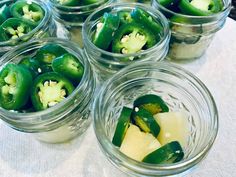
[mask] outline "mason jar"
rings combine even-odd
[[[127,3],[141,3],[146,5],[151,6],[151,0],[116,0],[116,2]]]
[[[205,158],[212,146],[217,135],[219,123],[217,108],[213,98],[211,94],[203,83],[191,73],[180,67],[166,62],[160,62],[146,61],[148,62],[137,63],[129,66],[123,69],[103,84],[93,104],[92,116],[94,120],[94,127],[95,133],[101,148],[108,160],[122,171],[132,176],[166,176],[177,175],[182,176]],[[186,134],[186,143],[182,146],[184,154],[184,158],[180,162],[169,164],[152,164],[136,161],[123,154],[117,147],[112,144],[112,140],[121,111],[124,106],[131,108],[133,107],[133,103],[137,98],[147,94],[152,94],[160,96],[169,107],[169,112],[176,111],[181,111],[185,112],[188,126],[188,130]]]
[[[83,33],[84,49],[92,65],[97,76],[98,81],[101,83],[106,80],[118,71],[123,68],[133,63],[146,61],[148,60],[159,61],[163,59],[166,55],[168,51],[168,45],[170,37],[170,33],[167,20],[160,12],[156,11],[150,7],[141,4],[135,3],[120,3],[116,4],[108,5],[91,14],[86,20],[83,26]],[[101,18],[105,12],[112,13],[116,13],[120,11],[125,11],[129,12],[136,8],[140,8],[149,14],[155,21],[159,22],[163,29],[160,34],[160,41],[152,47],[148,49],[141,51],[137,53],[126,54],[114,53],[101,49],[94,45],[92,41],[92,36],[96,26]],[[129,60],[125,59],[129,58]]]
[[[63,32],[62,34],[67,38],[77,43],[82,47],[83,46],[82,35],[82,26],[87,17],[99,7],[113,2],[113,0],[100,0],[97,2],[92,4],[80,6],[70,6],[60,5],[57,0],[48,0],[51,7],[53,11],[53,15],[59,26],[61,26]]]
[[[63,100],[59,103],[54,106],[49,108],[42,111],[34,112],[27,112],[11,111],[4,109],[0,107],[0,118],[5,122],[11,127],[19,131],[29,133],[35,136],[38,140],[43,141],[49,143],[61,143],[69,140],[83,133],[87,129],[90,124],[91,120],[90,115],[90,105],[92,101],[95,87],[95,82],[93,74],[89,63],[82,50],[75,44],[68,41],[62,39],[52,38],[37,40],[26,43],[19,46],[7,53],[1,58],[0,62],[1,68],[8,63],[17,63],[23,58],[28,56],[32,57],[38,49],[47,44],[57,44],[61,46],[76,57],[83,64],[84,68],[84,73],[82,79],[79,84],[71,94],[67,98]]]
[[[172,11],[159,4],[158,0],[152,0],[152,7],[160,11],[168,18],[171,32],[171,36],[168,55],[167,56],[168,59],[177,60],[181,60],[183,61],[196,59],[201,57],[206,51],[217,31],[219,31],[224,25],[227,17],[230,11],[230,0],[224,0],[224,7],[222,11],[208,16],[197,16],[185,15],[178,13]],[[178,19],[181,19],[181,21],[173,21],[169,18],[174,16]]]
[[[33,2],[39,5],[44,11],[44,16],[40,23],[31,31],[25,35],[17,39],[13,39],[6,41],[0,42],[0,56],[1,56],[5,53],[12,50],[15,47],[25,42],[36,39],[48,37],[56,37],[57,33],[56,25],[52,18],[52,13],[51,13],[49,8],[46,3],[40,0],[31,0],[30,2],[26,0],[22,0],[22,1],[26,1],[28,3]],[[2,0],[0,3],[0,7],[1,7],[6,4],[6,5],[10,5],[14,3],[14,1],[10,0]]]

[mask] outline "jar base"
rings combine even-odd
[[[71,127],[68,126],[71,126],[67,124],[62,126],[62,127],[56,129],[48,132],[45,132],[35,133],[34,136],[37,140],[46,143],[55,144],[66,143],[74,139],[83,135],[90,126],[91,122],[90,120],[86,120],[79,130],[75,131],[71,130]]]

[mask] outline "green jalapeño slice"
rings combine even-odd
[[[67,53],[63,55],[57,58],[56,58],[52,61],[52,65],[53,71],[57,72],[66,77],[70,80],[77,85],[81,80],[83,76],[84,71],[84,67],[83,66],[77,58],[73,55],[69,53]]]
[[[54,59],[68,52],[65,49],[59,45],[55,44],[48,44],[44,46],[39,49],[36,54],[36,58],[40,63],[45,64],[51,64],[53,60]]]
[[[125,10],[120,10],[122,11],[117,12],[117,14],[120,19],[120,25],[121,25],[133,22],[133,20],[129,11]]]
[[[108,48],[113,38],[114,34],[114,32],[118,29],[120,21],[119,17],[116,15],[115,15],[108,13],[104,13],[104,14],[100,22],[97,24],[96,29],[93,40],[93,43],[98,47],[105,50]]]
[[[162,99],[162,98],[156,95],[152,94],[149,94],[142,96],[138,98],[134,101],[134,107],[142,108],[147,110],[148,111],[153,115],[161,112],[168,112],[169,110],[168,106],[166,104]]]
[[[7,41],[13,39],[17,39],[25,35],[33,30],[33,27],[31,23],[28,23],[28,22],[21,19],[15,18],[10,18],[4,22],[0,27],[0,41]],[[23,37],[22,40],[24,41]],[[27,40],[26,38],[25,40]]]
[[[5,4],[0,8],[0,25],[5,21],[11,16],[10,13],[9,7]]]
[[[161,5],[165,7],[169,7],[175,5],[180,1],[178,0],[158,0],[158,1]]]
[[[31,2],[30,3],[26,1],[20,1],[16,2],[12,5],[10,10],[12,15],[17,18],[22,18],[31,22],[32,24],[37,25],[38,25],[43,18],[44,16],[44,11],[38,4]]]
[[[180,0],[179,7],[182,12],[183,13],[189,15],[201,16],[205,16],[213,14],[219,12],[223,9],[223,4],[222,0],[191,0],[193,1],[185,0]]]
[[[115,35],[114,38],[112,45],[112,52],[116,53],[127,54],[134,53],[150,48],[156,44],[156,39],[154,34],[147,28],[137,23],[129,23],[122,25],[118,30]]]
[[[57,3],[64,6],[78,6],[80,3],[80,1],[78,0],[56,0]]]
[[[66,78],[59,74],[54,72],[49,72],[38,76],[34,81],[32,88],[31,97],[32,103],[34,107],[37,111],[43,110],[53,106],[60,102],[67,97],[73,92],[74,88],[73,84]]]
[[[80,6],[84,6],[96,3],[103,1],[104,0],[56,0],[57,3],[64,6],[73,6],[71,7]]]
[[[33,58],[29,57],[26,57],[22,59],[21,60],[19,63],[19,65],[26,67],[31,73],[33,78],[37,77],[36,76],[40,74],[41,67],[39,62]]]
[[[163,31],[163,30],[162,26],[151,17],[152,16],[148,14],[148,13],[141,9],[137,8],[136,8],[131,11],[131,17],[138,23],[142,24],[143,26],[151,31],[152,31],[153,34],[155,34],[157,40],[159,40],[160,36],[159,36],[161,31]]]
[[[169,164],[178,162],[183,159],[184,155],[183,150],[181,146],[178,141],[173,141],[159,148],[146,156],[142,161],[147,163],[158,164]]]
[[[116,128],[112,141],[113,144],[119,147],[120,147],[125,136],[127,130],[129,126],[131,116],[132,112],[132,109],[131,109],[127,107],[123,107],[122,111],[121,112],[119,119],[118,117],[118,122]]]
[[[17,110],[21,108],[27,103],[29,96],[29,91],[32,84],[32,77],[30,71],[23,67],[10,63],[12,64],[8,64],[1,70],[0,75],[0,103],[1,107],[2,107],[9,110]]]
[[[88,5],[96,3],[103,1],[104,0],[82,0],[81,4],[84,5]]]
[[[55,44],[47,44],[39,49],[36,54],[35,59],[39,61],[41,65],[41,67],[40,68],[42,73],[48,72],[52,71],[52,62],[55,58],[59,57],[64,54],[67,53],[68,53],[64,48],[59,45]]]
[[[150,133],[155,137],[157,137],[160,131],[160,127],[156,121],[151,113],[145,109],[136,107],[133,113],[132,117],[136,125],[138,125],[142,131],[149,133]]]

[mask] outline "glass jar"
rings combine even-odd
[[[224,0],[224,8],[221,12],[208,16],[193,16],[176,13],[166,8],[158,3],[158,0],[152,0],[152,7],[160,11],[168,18],[175,16],[177,19],[181,19],[181,21],[175,21],[169,20],[170,27],[171,31],[171,38],[169,47],[169,51],[167,57],[168,59],[177,60],[191,60],[199,58],[205,53],[213,38],[216,32],[220,30],[224,26],[225,22],[230,10],[230,0]]]
[[[57,34],[56,33],[57,31],[55,22],[52,19],[52,15],[47,5],[43,2],[39,0],[32,0],[29,2],[33,2],[39,5],[44,11],[44,17],[37,27],[35,27],[32,31],[27,34],[22,37],[24,37],[24,41],[21,40],[22,38],[7,40],[9,41],[0,42],[0,56],[1,56],[5,53],[12,50],[15,47],[22,43],[27,41],[36,39],[40,38],[51,37],[56,37]],[[13,3],[15,3],[11,0],[4,0],[0,2],[0,7],[1,7],[5,4],[9,5]]]
[[[156,11],[150,7],[141,4],[131,3],[121,3],[119,4],[115,4],[106,6],[100,9],[89,16],[86,20],[84,24],[82,33],[83,33],[84,48],[87,55],[91,62],[95,72],[97,73],[97,77],[98,81],[103,82],[114,74],[121,69],[133,63],[146,61],[149,60],[159,61],[163,59],[166,55],[168,50],[168,45],[170,37],[170,33],[167,20],[160,12]],[[137,53],[127,54],[122,54],[109,52],[101,49],[94,45],[92,41],[92,35],[95,27],[105,12],[109,12],[116,13],[120,11],[120,10],[131,11],[136,8],[137,7],[149,13],[155,21],[159,22],[163,28],[163,30],[160,35],[160,41],[152,47],[146,50],[141,51]],[[126,58],[138,58],[133,60],[123,60]]]
[[[101,148],[110,161],[121,170],[131,175],[143,177],[144,176],[164,176],[175,175],[185,173],[201,161],[207,154],[211,148],[217,135],[218,129],[218,115],[216,106],[212,96],[204,84],[192,74],[182,68],[166,62],[158,62],[146,61],[148,62],[137,63],[127,67],[115,75],[104,84],[94,102],[92,115],[94,120],[94,129]],[[183,147],[185,155],[182,161],[172,164],[167,164],[157,165],[140,162],[133,160],[122,153],[111,142],[121,110],[125,106],[132,108],[135,99],[146,94],[154,94],[162,97],[169,107],[170,111],[185,111],[188,118],[189,132],[187,142]]]
[[[145,4],[149,6],[151,6],[151,0],[118,0],[115,2],[129,3],[140,3]]]
[[[7,53],[1,58],[0,63],[2,67],[9,62],[18,63],[23,57],[30,56],[32,57],[38,49],[47,44],[54,43],[58,44],[64,48],[69,52],[78,58],[84,67],[84,76],[79,84],[72,93],[65,99],[61,102],[52,107],[42,111],[36,112],[26,113],[22,113],[14,111],[9,111],[4,109],[0,107],[0,118],[13,128],[19,131],[31,133],[38,139],[45,142],[50,143],[59,143],[67,141],[83,133],[87,129],[91,122],[90,117],[90,103],[92,102],[95,86],[95,82],[91,68],[89,63],[87,59],[84,55],[82,50],[78,48],[75,44],[68,41],[62,39],[52,38],[33,41],[21,45],[11,51]]]
[[[99,7],[103,5],[109,4],[113,2],[113,0],[101,0],[96,3],[94,3],[89,5],[79,6],[73,6],[75,7],[61,5],[56,1],[58,0],[49,0],[49,3],[53,10],[53,14],[55,19],[59,24],[59,26],[65,27],[63,29],[64,32],[63,35],[68,36],[66,37],[77,43],[82,47],[83,46],[82,35],[82,26],[87,17]]]

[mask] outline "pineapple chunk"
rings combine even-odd
[[[211,5],[211,0],[192,0],[190,3],[190,4],[199,9],[204,11],[208,11],[209,9],[210,3]]]
[[[189,133],[188,120],[186,114],[183,112],[168,112],[164,113],[159,113],[153,116],[161,128],[160,132],[157,138],[159,142],[163,145],[164,145],[172,141],[178,141],[181,145],[183,148],[187,143],[187,141]]]
[[[132,124],[130,124],[130,126],[127,131],[123,141],[120,148],[120,151],[129,157],[135,160],[140,161],[147,155],[159,148],[161,147],[161,145],[158,141],[152,134],[143,132],[136,126]]]

